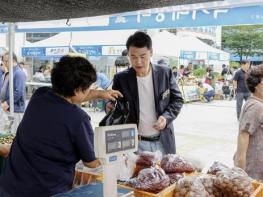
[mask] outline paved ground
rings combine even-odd
[[[210,103],[195,103],[185,104],[178,118],[174,121],[176,142],[177,144],[177,154],[198,160],[205,166],[209,166],[212,161],[220,161],[230,166],[233,166],[233,155],[236,148],[236,142],[238,130],[238,122],[236,118],[235,107],[235,101],[214,101]],[[92,119],[92,124],[95,128],[104,115],[104,112],[95,112],[88,108],[87,110]]]

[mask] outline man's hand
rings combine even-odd
[[[107,100],[116,101],[117,98],[122,97],[124,96],[118,91],[116,90],[105,90],[107,91],[103,91],[101,94],[101,98]]]
[[[165,119],[163,116],[159,116],[159,117],[157,121],[154,125],[153,127],[157,130],[159,131],[165,128],[165,127],[167,123],[166,117]]]
[[[8,103],[6,101],[2,103],[1,106],[3,111],[6,112],[8,111],[9,107]]]

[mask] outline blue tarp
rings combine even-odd
[[[164,12],[149,14],[140,14],[134,11],[134,15],[121,14],[117,16],[110,16],[105,19],[109,22],[106,24],[95,26],[66,26],[62,27],[52,26],[52,24],[47,28],[35,27],[29,27],[17,26],[16,32],[52,32],[75,31],[91,31],[108,30],[131,29],[143,29],[166,28],[188,27],[211,26],[225,26],[229,25],[250,24],[263,24],[263,8],[262,4],[257,6],[237,7],[231,8],[209,9],[210,10],[204,9],[198,10],[184,11]]]

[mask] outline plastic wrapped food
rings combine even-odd
[[[230,196],[237,197],[249,197],[253,192],[252,182],[251,178],[249,178],[245,171],[239,168],[233,167],[235,168],[225,169],[217,172],[216,175],[217,177],[215,181],[215,185],[225,193],[228,193],[232,195]]]
[[[229,169],[229,167],[219,162],[214,162],[210,168],[209,168],[207,173],[210,174],[216,175],[217,172],[222,170]]]
[[[167,154],[169,155],[165,155],[161,161],[161,166],[167,174],[168,173],[184,173],[182,172],[190,173],[194,171],[195,169],[195,168],[191,163],[187,161],[183,158],[177,155],[173,154]]]
[[[161,159],[162,155],[160,151],[152,152],[145,151],[140,153],[136,162],[136,166],[134,170],[133,177],[136,177],[139,173],[142,170],[146,168],[150,168],[151,166],[155,166]]]
[[[208,191],[207,193],[202,183],[197,177],[193,176],[188,176],[190,177],[185,177],[181,179],[179,179],[176,185],[175,190],[174,197],[209,197]]]
[[[130,154],[126,154],[121,157],[120,158],[120,162],[118,164],[118,175],[117,177],[119,181],[123,181],[124,182],[128,180],[133,176],[135,164],[136,161],[138,156],[133,153],[128,153]]]
[[[202,183],[205,189],[209,195],[209,197],[223,197],[223,194],[221,190],[215,186],[215,184],[216,176],[207,174],[203,174],[197,177]]]
[[[137,178],[134,178],[127,182],[127,184],[137,189],[143,190],[148,192],[157,193],[169,186],[170,182],[170,180],[169,178],[161,168],[157,166],[149,168],[148,168],[141,170]]]
[[[156,163],[160,160],[162,156],[160,151],[152,152],[145,151],[139,154],[139,158],[137,159],[136,164],[137,165],[148,167],[155,166]]]
[[[78,186],[81,185],[82,177],[82,176],[84,165],[82,161],[80,161],[76,164],[75,169],[75,174],[73,182],[73,188]]]
[[[185,176],[181,173],[171,173],[167,174],[170,179],[170,183],[172,184],[176,182],[180,179],[184,177]]]

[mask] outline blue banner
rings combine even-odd
[[[180,59],[193,60],[197,59],[196,58],[196,52],[194,51],[181,51],[180,54]]]
[[[46,56],[46,48],[44,47],[23,47],[22,50],[22,56],[25,57],[41,57]]]
[[[22,56],[25,57],[60,57],[64,55],[68,54],[69,51],[64,49],[68,49],[68,47],[64,46],[60,46],[56,47],[22,47]],[[88,56],[102,56],[102,46],[98,46],[74,46],[73,47],[78,53],[82,53],[87,55]],[[54,52],[54,49],[56,53],[51,53],[52,51]]]
[[[257,6],[238,7],[230,8],[211,9],[207,10],[205,9],[199,10],[184,11],[164,12],[149,14],[142,14],[126,15],[112,16],[105,18],[107,22],[105,24],[96,26],[80,26],[72,24],[70,27],[66,26],[60,27],[55,26],[47,28],[38,28],[18,26],[16,30],[18,32],[52,32],[75,31],[90,31],[107,30],[130,29],[144,29],[165,28],[188,27],[211,26],[224,26],[228,25],[251,24],[263,24],[263,5]]]
[[[249,7],[225,8],[226,9],[198,10],[176,12],[162,13],[134,15],[128,16],[110,17],[110,25],[112,28],[127,29],[132,29],[143,28],[147,29],[154,28],[163,28],[186,27],[211,26],[233,25],[242,24],[263,24],[263,6],[251,6]]]
[[[208,60],[219,60],[220,58],[220,57],[219,53],[214,53],[208,52]]]
[[[102,46],[73,46],[76,50],[78,53],[82,53],[87,55],[88,56],[102,56]]]
[[[7,33],[8,31],[8,26],[6,25],[0,25],[0,33]]]
[[[263,56],[259,56],[255,55],[256,56],[251,56],[253,57],[249,56],[248,57],[244,56],[241,58],[244,60],[257,61],[262,62],[263,60]],[[240,57],[236,55],[232,54],[231,53],[230,60],[233,61],[240,61]]]

